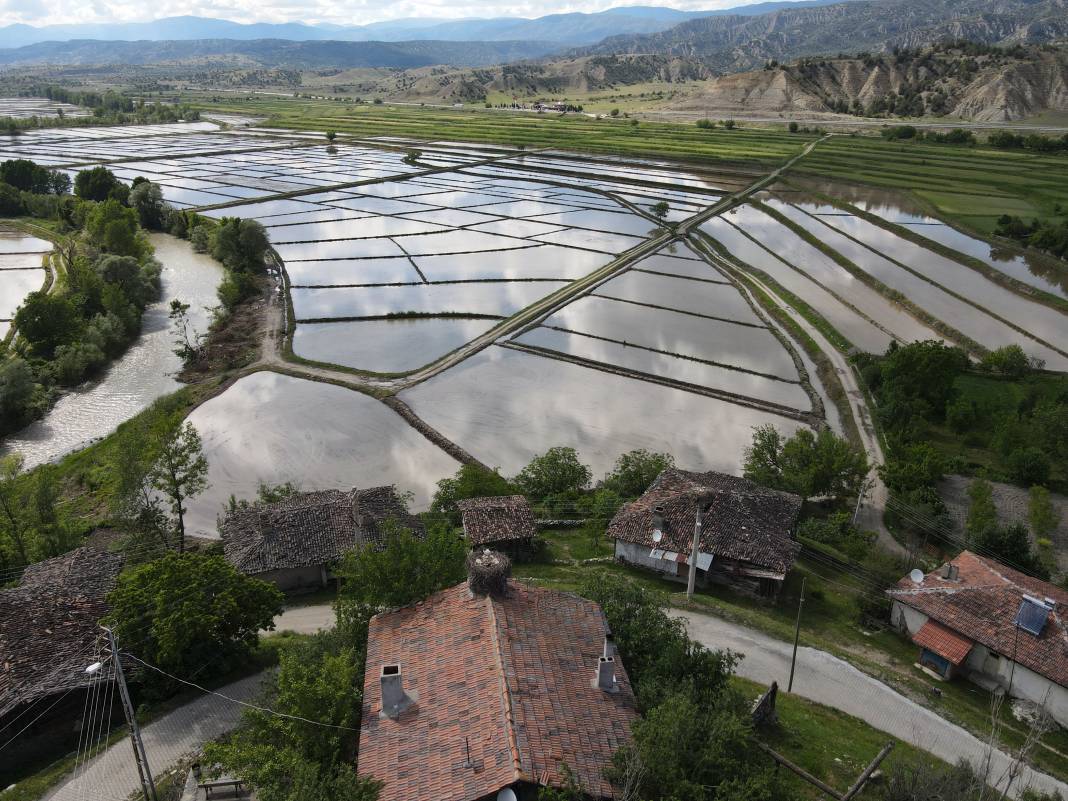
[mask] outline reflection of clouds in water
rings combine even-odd
[[[253,498],[260,482],[277,483],[291,481],[305,489],[350,488],[396,483],[401,491],[414,491],[416,508],[427,506],[437,480],[456,471],[457,463],[404,422],[397,414],[376,400],[344,388],[261,371],[243,379],[193,412],[190,419],[201,433],[209,466],[210,489],[191,502],[188,524],[193,531],[214,534],[217,516],[232,493],[239,498]]]
[[[563,282],[544,281],[528,282],[507,282],[370,287],[366,288],[292,289],[291,294],[297,319],[317,319],[370,316],[409,311],[430,313],[455,312],[504,316],[512,314],[562,286]]]
[[[545,358],[492,346],[445,373],[401,394],[403,399],[426,421],[487,464],[501,467],[506,474],[516,473],[534,455],[556,445],[574,446],[597,477],[608,471],[620,453],[637,448],[671,452],[680,466],[695,469],[717,469],[738,473],[744,448],[750,443],[752,426],[770,422],[791,433],[800,423],[706,397],[628,379]]]

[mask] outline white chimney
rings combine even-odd
[[[395,720],[414,703],[414,699],[405,693],[400,664],[384,664],[381,669],[381,681],[382,715]]]
[[[614,657],[601,656],[598,661],[598,665],[596,679],[596,687],[604,691],[613,693],[618,691],[614,672],[615,664]]]

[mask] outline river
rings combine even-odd
[[[209,256],[195,253],[187,242],[165,234],[152,234],[150,240],[163,267],[161,300],[145,309],[141,335],[123,355],[110,366],[102,376],[63,395],[45,417],[3,440],[3,452],[23,453],[27,468],[56,460],[112,432],[117,426],[145,409],[156,399],[181,387],[174,376],[182,365],[173,351],[173,335],[168,317],[170,300],[177,298],[190,305],[190,320],[196,330],[205,331],[209,322],[208,307],[217,304],[216,290],[223,276],[222,267]]]

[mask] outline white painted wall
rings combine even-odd
[[[650,548],[632,543],[615,540],[615,557],[636,565],[657,571],[673,577],[677,575],[677,563],[658,559],[654,559],[649,556]]]

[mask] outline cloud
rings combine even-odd
[[[122,22],[143,22],[170,16],[191,15],[221,18],[244,22],[284,22],[331,23],[345,25],[363,25],[373,22],[415,17],[448,19],[503,16],[536,17],[554,13],[602,11],[620,4],[611,0],[527,0],[523,2],[492,0],[485,2],[446,0],[251,0],[162,0],[149,4],[137,0],[0,0],[0,25],[23,23],[37,25]],[[656,5],[684,10],[710,10],[748,4],[759,0],[667,0]]]

